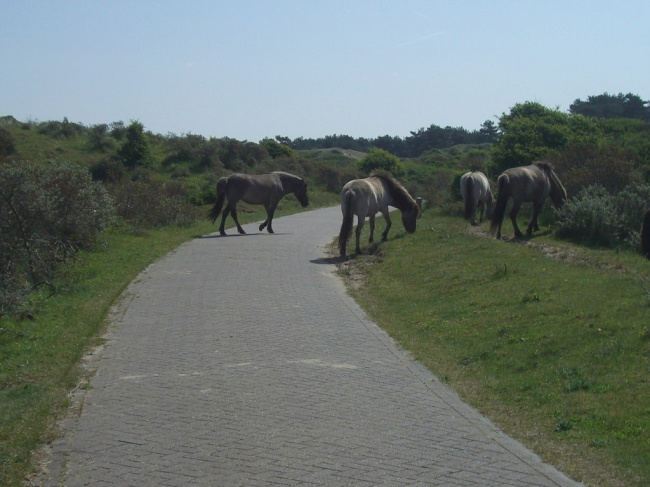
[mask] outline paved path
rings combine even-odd
[[[397,347],[350,299],[333,273],[334,267],[325,257],[324,246],[338,231],[341,210],[333,208],[285,217],[274,222],[276,234],[257,233],[256,225],[245,226],[248,236],[212,237],[191,240],[150,268],[130,286],[117,311],[90,388],[81,392],[82,408],[65,424],[66,435],[55,444],[47,485],[138,486],[283,486],[304,485],[537,486],[576,485],[498,430]]]

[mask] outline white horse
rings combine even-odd
[[[465,209],[464,214],[465,219],[470,220],[472,225],[477,225],[476,218],[476,210],[480,209],[480,218],[479,223],[482,223],[483,215],[484,211],[487,205],[487,217],[490,221],[492,218],[495,201],[491,191],[489,182],[485,174],[479,171],[472,171],[466,173],[461,176],[460,183],[460,191],[464,201],[464,205]]]
[[[346,245],[352,229],[354,216],[357,215],[356,244],[355,251],[361,253],[359,242],[361,232],[365,222],[365,218],[369,216],[370,230],[369,242],[372,242],[375,224],[375,215],[380,211],[386,221],[386,227],[382,234],[382,240],[386,240],[391,224],[389,213],[389,205],[397,208],[401,211],[403,224],[407,232],[412,233],[416,231],[416,220],[420,213],[420,208],[416,202],[402,185],[389,174],[382,172],[373,172],[368,178],[352,180],[343,187],[341,194],[341,207],[343,215],[343,220],[339,236],[339,248],[341,256],[346,256]]]

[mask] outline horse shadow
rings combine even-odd
[[[255,233],[247,233],[243,234],[235,233],[231,234],[223,235],[217,233],[204,235],[195,235],[191,238],[196,239],[211,239],[232,238],[239,237],[260,236],[258,235],[267,236],[273,236],[290,235],[293,233],[287,232],[276,232],[272,233],[262,232]]]
[[[311,259],[309,262],[313,264],[326,265],[335,265],[349,260],[349,257],[345,256],[333,256],[331,257],[326,257],[314,259]]]

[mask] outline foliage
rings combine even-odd
[[[100,181],[106,183],[116,183],[121,181],[126,175],[126,169],[121,159],[115,156],[111,157],[106,157],[90,167],[90,172],[94,181]]]
[[[81,124],[69,122],[66,116],[62,122],[55,121],[51,121],[43,123],[38,126],[38,132],[55,138],[71,138],[76,136],[85,132],[86,128]]]
[[[618,247],[625,245],[637,251],[639,244],[640,223],[644,213],[650,206],[650,185],[637,185],[629,186],[614,195],[601,185],[597,184],[583,189],[573,198],[568,201],[558,212],[558,235],[564,238],[570,238],[580,242],[598,246],[611,247]]]
[[[587,97],[586,101],[576,99],[569,107],[571,113],[601,119],[626,118],[643,120],[647,122],[650,121],[650,102],[644,101],[637,95],[631,93],[614,95],[606,93],[600,95]]]
[[[274,159],[280,157],[296,157],[296,156],[292,149],[287,145],[279,143],[274,140],[269,138],[264,138],[260,143],[261,146],[265,148],[269,155]]]
[[[91,246],[110,223],[113,213],[112,201],[103,187],[91,180],[87,172],[81,168],[64,163],[55,163],[43,166],[27,163],[8,163],[0,166],[0,277],[0,309],[13,309],[21,303],[29,291],[43,285],[52,286],[58,269],[81,249]]]
[[[642,175],[634,153],[623,149],[619,146],[611,144],[600,146],[589,144],[572,144],[560,153],[552,154],[549,159],[559,176],[570,198],[577,194],[583,188],[597,184],[601,185],[609,192],[613,194],[632,184],[642,183]]]
[[[196,212],[190,204],[185,187],[177,182],[166,183],[144,174],[141,178],[114,185],[110,189],[115,201],[117,215],[138,227],[158,227],[168,225],[181,225],[185,226],[191,224],[196,219]]]
[[[91,149],[103,152],[107,151],[113,147],[113,140],[110,136],[110,130],[108,124],[97,124],[90,127],[88,131],[88,143]]]
[[[144,128],[143,124],[137,121],[133,121],[126,129],[124,142],[118,151],[118,155],[126,166],[130,168],[135,168],[141,166],[150,166],[152,163],[149,145],[144,133]]]
[[[491,121],[486,121],[480,130],[471,132],[461,127],[442,127],[435,125],[410,132],[410,136],[403,138],[396,136],[384,135],[373,139],[361,138],[354,138],[347,135],[329,135],[325,137],[316,139],[305,139],[301,137],[293,140],[284,136],[276,136],[276,140],[280,143],[288,146],[295,150],[306,150],[335,148],[348,149],[367,153],[373,147],[379,148],[401,157],[420,157],[424,152],[436,149],[446,149],[458,144],[477,144],[495,141],[497,136],[496,129]]]
[[[398,157],[382,149],[376,148],[371,148],[369,152],[359,163],[360,170],[367,175],[374,170],[384,170],[390,172],[394,176],[399,178],[405,174],[405,171]]]
[[[7,130],[1,127],[0,128],[0,157],[10,155],[15,152],[15,148],[14,139],[13,135]]]
[[[569,116],[558,111],[549,109],[538,103],[528,102],[515,105],[509,114],[503,114],[499,120],[499,128],[501,135],[498,143],[494,145],[491,156],[490,174],[495,178],[505,170],[512,167],[528,165],[536,161],[545,159],[551,151],[562,151],[568,144],[572,137],[569,122]]]

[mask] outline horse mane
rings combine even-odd
[[[297,179],[302,181],[303,179],[298,176],[295,175],[287,172],[285,171],[281,171],[277,170],[279,171],[274,171],[270,174],[275,174],[282,177],[282,176],[289,177],[293,179]]]
[[[370,177],[375,177],[382,180],[388,186],[396,207],[401,210],[408,209],[413,209],[420,212],[419,206],[413,197],[408,192],[401,183],[394,178],[389,172],[385,171],[376,170],[371,172]]]

